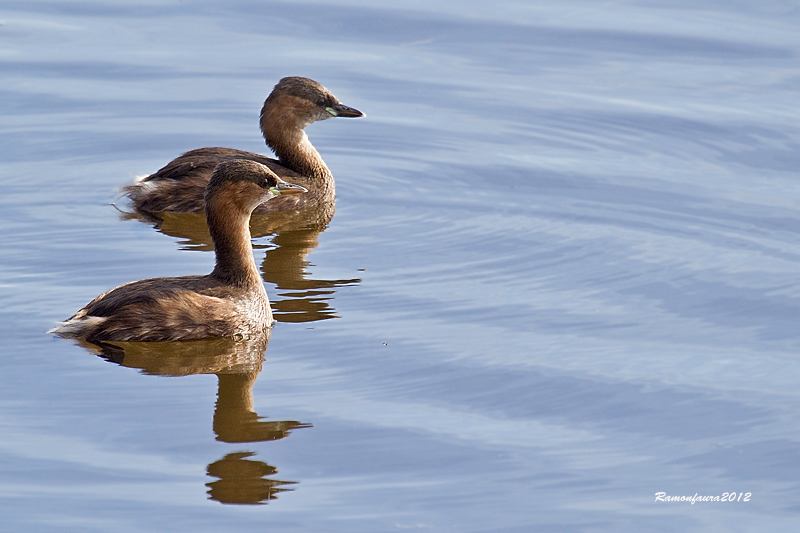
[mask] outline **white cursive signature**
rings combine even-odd
[[[750,501],[752,493],[748,492],[725,492],[720,496],[708,496],[710,495],[701,496],[697,493],[693,496],[669,496],[664,492],[657,492],[655,495],[655,501],[676,502],[688,502],[693,505],[697,502],[746,502]]]

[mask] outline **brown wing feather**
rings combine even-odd
[[[282,166],[277,160],[259,154],[229,148],[211,147],[192,150],[183,154],[154,173],[122,189],[131,198],[134,209],[150,213],[171,212],[204,212],[204,192],[215,167],[221,162],[236,159],[246,159],[256,161],[267,166],[280,177],[285,180],[303,186],[313,192],[314,187],[308,178]],[[287,195],[273,199],[257,208],[256,212],[281,211],[298,209],[310,203],[317,195],[308,193],[301,195]]]
[[[240,301],[230,297],[230,287],[224,286],[205,276],[191,276],[187,277],[136,281],[123,285],[97,297],[69,320],[77,320],[93,317],[104,318],[98,321],[87,320],[87,325],[91,330],[83,334],[89,341],[166,341],[233,336],[244,330],[252,329],[253,322],[262,322],[262,326],[269,326],[269,303],[263,302],[262,309],[255,309],[255,313],[244,313],[237,305]],[[219,298],[223,291],[228,291],[225,298]],[[255,302],[252,306],[259,306],[262,302]]]

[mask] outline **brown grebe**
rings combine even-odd
[[[272,326],[272,313],[262,278],[253,258],[249,221],[252,212],[259,205],[275,197],[305,192],[303,187],[285,182],[264,165],[245,159],[235,159],[218,164],[205,190],[205,213],[215,250],[216,266],[209,275],[149,279],[127,283],[100,295],[70,318],[51,331],[62,336],[97,341],[168,341],[202,339],[216,337],[248,337],[265,331]]]
[[[363,117],[363,112],[344,105],[325,87],[313,80],[302,77],[282,78],[267,98],[261,111],[260,126],[267,145],[274,151],[277,159],[236,149],[215,147],[195,149],[180,156],[153,174],[142,178],[124,188],[124,194],[129,197],[135,210],[149,213],[172,212],[203,212],[203,192],[214,169],[220,162],[236,159],[246,159],[256,161],[267,166],[280,177],[302,186],[308,190],[307,194],[282,197],[260,206],[255,212],[281,211],[294,210],[333,201],[335,194],[335,188],[333,176],[318,152],[309,141],[304,128],[314,122],[335,117]]]

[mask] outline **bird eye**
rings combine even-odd
[[[325,98],[321,97],[317,99],[317,105],[321,107],[326,107],[326,102]]]

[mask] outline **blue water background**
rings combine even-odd
[[[3,342],[0,364],[0,516],[7,531],[405,531],[792,531],[800,518],[800,181],[800,9],[794,2],[462,1],[351,2],[160,1],[74,2],[13,0],[0,4],[0,312]],[[304,258],[307,279],[340,280],[314,296],[329,320],[279,321],[253,389],[254,411],[266,420],[308,423],[276,441],[220,442],[212,429],[218,383],[214,375],[157,376],[106,361],[82,347],[44,333],[104,290],[135,278],[208,273],[214,257],[207,249],[121,214],[111,206],[121,186],[192,148],[221,145],[265,153],[257,122],[261,102],[278,79],[291,74],[315,78],[368,117],[312,124],[307,132],[337,178],[337,213]],[[285,491],[256,505],[220,503],[210,491],[214,464],[236,452],[278,471],[261,477],[282,480]],[[736,502],[657,502],[658,491],[670,496],[738,494]],[[254,240],[258,264],[277,244],[266,234]],[[302,297],[267,280],[267,290],[276,302]]]

